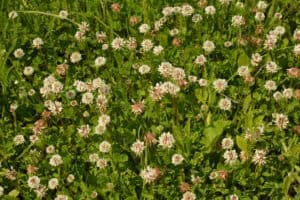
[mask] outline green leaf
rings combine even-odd
[[[244,100],[243,107],[243,111],[246,112],[247,112],[248,109],[250,105],[252,98],[251,99],[251,94],[249,94]]]
[[[241,150],[246,152],[247,154],[248,152],[248,146],[247,142],[244,137],[238,136],[236,136],[236,142],[238,146]]]
[[[249,65],[250,61],[250,60],[246,53],[243,51],[239,56],[238,61],[238,65],[241,66],[245,65]]]
[[[202,139],[202,142],[205,147],[206,148],[208,153],[212,151],[212,150],[215,146],[217,142],[221,136],[226,127],[228,127],[231,123],[230,121],[222,120],[217,120],[211,127],[205,128],[203,133],[204,135]]]
[[[128,161],[128,156],[125,154],[114,154],[113,157],[116,162],[122,162],[120,163]]]
[[[17,190],[15,189],[9,192],[8,196],[13,197],[17,197],[18,196],[20,192]]]

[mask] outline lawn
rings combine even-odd
[[[58,200],[169,200],[173,199],[190,200],[300,200],[300,0],[189,0],[118,0],[0,0],[0,199],[9,200],[53,199]]]

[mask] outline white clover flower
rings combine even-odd
[[[11,11],[10,13],[9,11],[8,17],[11,19],[16,19],[14,18],[18,17],[18,13],[15,11]]]
[[[240,8],[244,8],[244,3],[239,1],[235,4],[236,6],[236,7]]]
[[[194,59],[194,63],[200,65],[204,65],[207,61],[206,57],[202,54],[198,56],[197,56],[195,60]]]
[[[179,30],[176,28],[172,29],[169,31],[170,36],[172,36],[172,37],[179,34]]]
[[[87,104],[88,105],[93,103],[94,97],[92,93],[91,92],[87,92],[83,94],[82,97],[81,101],[83,104]]]
[[[192,17],[192,22],[196,23],[202,21],[203,19],[201,15],[199,14],[194,14]]]
[[[278,20],[282,19],[282,14],[278,12],[277,11],[274,15],[274,18]]]
[[[230,200],[239,200],[238,196],[236,194],[232,194],[231,196],[230,194]]]
[[[0,187],[0,197],[3,196],[4,192],[4,189],[1,185]]]
[[[143,75],[149,73],[151,68],[147,65],[141,65],[138,70],[141,75]]]
[[[225,160],[225,163],[230,165],[235,163],[236,162],[238,158],[238,153],[237,155],[236,150],[226,150],[223,156]]]
[[[275,62],[271,61],[270,61],[266,63],[266,71],[269,73],[276,73],[278,70],[278,66]]]
[[[203,45],[203,49],[207,52],[209,53],[215,50],[215,44],[211,41],[208,40],[204,42]]]
[[[277,91],[273,94],[273,96],[276,102],[277,101],[278,101],[283,98],[283,94],[281,92]]]
[[[218,79],[214,81],[213,84],[214,89],[219,93],[224,91],[228,86],[228,84],[226,80],[224,79]]]
[[[191,76],[188,76],[189,83],[190,82],[194,83],[197,82],[197,76],[189,75]]]
[[[267,80],[264,86],[268,91],[273,91],[277,89],[277,87],[276,82],[272,80],[268,80],[268,82]]]
[[[238,68],[238,72],[239,76],[244,77],[250,75],[250,74],[248,66],[242,66]]]
[[[264,10],[268,7],[268,4],[264,1],[259,1],[256,6],[257,6],[258,9],[263,11]]]
[[[283,129],[287,128],[288,123],[289,125],[289,120],[287,116],[281,113],[274,113],[272,114],[273,120],[273,121],[275,124],[279,129]]]
[[[214,15],[216,12],[216,10],[214,6],[210,5],[211,6],[207,6],[205,9],[205,13],[208,15]]]
[[[172,147],[173,147],[173,146],[175,142],[175,140],[173,136],[170,132],[164,132],[159,138],[159,145],[162,146],[163,149],[168,149]]]
[[[256,54],[252,54],[251,59],[251,64],[254,66],[258,66],[261,61],[262,61],[262,56],[258,53],[254,53]]]
[[[161,54],[164,49],[161,45],[157,45],[159,46],[155,46],[153,49],[153,54],[157,55],[157,56]]]
[[[149,32],[150,28],[151,27],[147,24],[143,24],[139,26],[139,32],[141,33],[145,33]]]
[[[89,161],[93,163],[97,162],[99,159],[99,157],[97,153],[93,153],[89,155]]]
[[[151,183],[155,181],[158,177],[159,174],[158,173],[156,169],[154,168],[149,167],[151,166],[147,166],[147,167],[142,170],[141,169],[140,175],[145,182],[146,183]]]
[[[183,162],[184,158],[181,154],[174,154],[172,157],[172,164],[176,165],[175,166],[179,165]]]
[[[70,61],[73,63],[79,63],[77,62],[81,61],[82,57],[80,53],[78,52],[73,52],[70,57]]]
[[[255,152],[252,158],[252,162],[256,164],[257,165],[261,166],[265,164],[266,164],[266,153],[268,153],[264,150],[257,150],[259,149],[255,150]]]
[[[144,144],[145,143],[139,140],[137,140],[132,144],[130,149],[138,156],[140,156],[143,152],[145,148]]]
[[[22,58],[25,54],[23,50],[24,49],[19,48],[15,50],[14,53],[15,58]]]
[[[23,135],[18,135],[16,136],[15,136],[13,140],[16,145],[19,145],[24,143],[25,141],[25,139]]]
[[[201,87],[203,87],[207,86],[208,83],[206,79],[200,79],[199,78],[198,83]]]
[[[240,27],[244,25],[245,25],[245,21],[243,17],[244,16],[236,15],[232,17],[231,21],[233,26],[236,27]]]
[[[103,44],[102,46],[102,50],[107,50],[109,47],[109,45],[107,44]]]
[[[196,195],[192,192],[188,191],[184,193],[182,198],[180,199],[183,200],[196,200]]]
[[[222,148],[225,149],[231,149],[233,146],[234,145],[234,141],[230,138],[224,138],[222,141]]]
[[[103,169],[108,166],[108,161],[106,159],[102,158],[101,158],[96,162],[96,166],[101,169]]]
[[[147,52],[151,50],[153,46],[153,42],[149,39],[144,39],[146,40],[143,40],[141,44],[142,48],[142,51]]]
[[[62,10],[59,12],[59,16],[62,18],[67,18],[68,16],[68,12],[66,10]]]
[[[33,74],[34,70],[31,66],[26,66],[24,69],[23,74],[26,76],[31,76]]]
[[[59,182],[57,178],[53,178],[49,180],[48,183],[48,188],[52,190],[56,189],[59,183]]]
[[[274,30],[274,32],[278,35],[282,36],[286,31],[284,27],[282,26],[276,26]]]
[[[183,5],[181,8],[181,14],[184,16],[190,16],[194,13],[194,9],[191,5],[185,4],[187,5]]]
[[[99,147],[99,151],[103,153],[108,153],[111,149],[111,144],[109,142],[105,141],[104,141],[100,143]]]
[[[89,24],[85,21],[81,22],[81,23],[78,28],[79,28],[79,31],[84,34],[89,31]]]
[[[40,184],[40,178],[37,176],[33,176],[29,178],[27,182],[29,187],[33,189],[38,188]]]
[[[54,115],[56,115],[60,113],[61,113],[62,109],[63,109],[62,104],[61,102],[57,101],[49,101],[49,105],[46,106],[50,112]]]
[[[300,44],[298,44],[294,46],[294,50],[293,50],[296,57],[300,57]]]
[[[95,66],[98,67],[105,65],[106,61],[106,58],[101,56],[99,58],[98,56],[95,60]]]
[[[46,147],[46,152],[47,154],[51,154],[55,152],[55,147],[52,145],[50,145]]]
[[[81,125],[80,128],[77,128],[78,134],[79,132],[80,137],[87,138],[88,137],[91,130],[89,125],[87,124],[83,125]]]
[[[223,98],[219,101],[218,105],[220,109],[225,110],[230,110],[231,106],[231,100],[227,98]]]
[[[296,41],[300,40],[300,29],[296,29],[293,34],[293,39]]]
[[[265,18],[265,14],[262,12],[256,12],[255,16],[255,20],[261,22],[259,21],[263,21]]]
[[[162,14],[165,16],[169,16],[173,14],[174,10],[174,8],[172,7],[164,7],[162,11]]]
[[[67,182],[70,183],[74,181],[75,180],[75,176],[73,174],[69,174],[67,177]]]
[[[124,39],[120,37],[117,37],[112,41],[111,45],[113,49],[118,50],[122,49],[125,45],[125,40]]]
[[[290,99],[293,97],[293,89],[291,88],[288,88],[284,89],[282,93],[285,98]]]
[[[66,195],[58,194],[54,200],[67,200],[70,198]]]
[[[60,165],[63,164],[63,161],[60,155],[58,154],[54,154],[56,155],[53,155],[50,159],[49,163],[50,165],[55,167]]]
[[[37,49],[40,49],[44,43],[42,39],[38,37],[36,38],[32,41],[32,43],[33,47]]]

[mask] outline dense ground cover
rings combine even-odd
[[[185,200],[202,199],[262,199],[300,199],[300,109],[300,70],[300,3],[296,0],[253,1],[220,0],[180,1],[130,0],[118,1],[23,0],[17,1],[1,0],[0,5],[0,113],[0,199],[53,199],[57,200],[84,199],[181,199]]]

